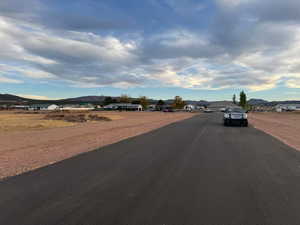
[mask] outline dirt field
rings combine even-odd
[[[300,151],[300,112],[285,112],[283,113],[250,113],[249,116],[250,123],[255,127],[279,139],[288,145]]]
[[[48,116],[53,116],[58,114],[71,115],[78,115],[83,114],[87,116],[90,115],[97,115],[104,116],[111,120],[115,120],[122,119],[121,115],[117,115],[113,113],[107,112],[69,112],[59,113],[53,112],[55,113],[39,112],[29,112],[23,113],[19,111],[0,111],[0,133],[7,132],[23,131],[36,130],[42,130],[52,128],[66,127],[73,126],[77,124],[76,122],[70,122],[62,120],[58,120],[44,119]]]
[[[0,113],[0,122],[1,126],[0,133],[0,178],[2,178],[18,174],[56,162],[84,152],[90,151],[103,146],[117,142],[121,140],[141,134],[177,121],[192,117],[194,113],[172,113],[150,112],[97,112],[98,115],[109,117],[112,121],[106,121],[78,123],[72,123],[61,121],[42,119],[46,116],[43,114],[27,114],[3,113]]]
[[[37,130],[50,128],[61,127],[73,126],[75,124],[70,122],[51,120],[45,120],[42,118],[46,115],[40,114],[22,114],[15,112],[10,112],[4,111],[0,113],[0,131],[1,133],[6,132],[23,131],[30,130]]]

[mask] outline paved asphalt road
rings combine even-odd
[[[74,224],[85,225],[107,224],[112,225],[150,225],[154,224],[179,225],[256,224],[285,225],[300,224],[300,153],[269,136],[253,128],[233,127],[222,127],[220,113],[201,115],[113,145],[31,172],[0,182],[0,225],[70,225]]]

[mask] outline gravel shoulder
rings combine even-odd
[[[1,144],[0,153],[0,179],[6,177],[15,175],[51,164],[71,157],[89,151],[138,135],[142,134],[172,123],[189,118],[196,114],[190,113],[172,113],[150,112],[110,112],[120,118],[109,122],[92,122],[80,124],[70,127],[53,128],[44,130],[33,130],[8,133],[0,133],[0,140]]]
[[[250,113],[249,116],[250,123],[256,128],[265,132],[277,138],[286,144],[300,151],[300,113],[290,113],[286,112],[284,113]]]

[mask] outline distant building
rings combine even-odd
[[[29,110],[30,106],[28,105],[13,105],[9,107],[10,109],[21,110]]]
[[[29,110],[58,110],[60,109],[58,105],[52,104],[32,104],[34,105],[30,105]]]
[[[208,106],[208,108],[213,110],[216,111],[220,111],[227,108],[238,107],[230,101],[217,101],[215,102],[211,102]]]
[[[258,112],[270,112],[274,111],[275,108],[272,106],[252,106],[251,109],[251,111]]]
[[[275,110],[278,112],[287,111],[300,111],[300,104],[279,104],[275,106]]]
[[[60,107],[58,105],[52,104],[48,106],[47,110],[59,110]]]
[[[95,107],[91,104],[67,104],[62,106],[61,105],[60,110],[68,110],[73,111],[71,110],[75,111],[77,110],[78,111],[86,111],[95,109]]]
[[[148,105],[147,109],[151,111],[153,111],[157,110],[157,106],[153,104],[149,105]]]
[[[124,103],[113,103],[115,104],[110,104],[106,106],[103,107],[103,109],[108,110],[116,110],[133,111],[142,111],[143,109],[142,105],[138,104]]]

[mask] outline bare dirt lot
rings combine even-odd
[[[44,119],[45,115],[41,113],[25,113],[11,112],[4,111],[0,112],[0,133],[7,132],[23,131],[34,130],[38,130],[50,128],[62,127],[66,127],[75,125],[74,123],[62,121],[54,120],[46,120]]]
[[[300,151],[300,112],[293,112],[273,113],[267,112],[265,113],[250,113],[249,116],[250,123],[256,128],[261,130],[279,139],[288,145]]]
[[[81,153],[93,150],[106,145],[114,143],[127,138],[142,134],[174,122],[189,118],[196,114],[190,113],[172,113],[150,112],[92,112],[99,116],[109,118],[110,121],[90,121],[82,123],[72,122],[68,122],[61,120],[56,120],[46,119],[47,114],[43,113],[35,114],[31,113],[1,112],[0,117],[0,179],[6,177],[18,174],[50,164],[54,163]]]

